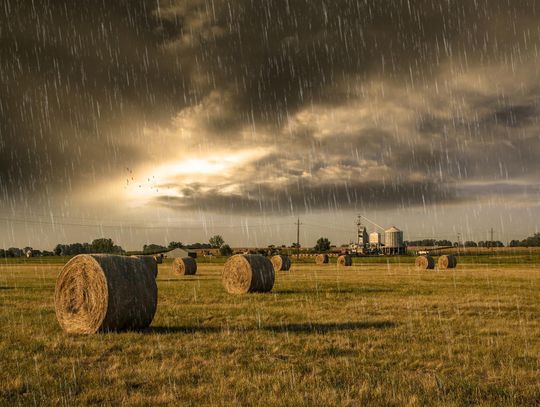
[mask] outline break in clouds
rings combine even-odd
[[[71,196],[81,205],[104,197],[102,205],[109,205],[111,197],[130,205],[159,206],[179,211],[196,210],[224,213],[298,213],[319,209],[393,208],[498,201],[510,205],[536,205],[539,196],[540,136],[538,120],[540,81],[538,48],[540,44],[540,2],[532,0],[424,1],[202,1],[4,1],[0,13],[0,199],[7,208],[23,203],[51,207]]]

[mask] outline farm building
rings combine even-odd
[[[197,253],[180,248],[176,248],[164,253],[163,252],[164,258],[165,259],[174,259],[178,258],[191,257],[195,258],[197,257]]]

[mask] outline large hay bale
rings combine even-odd
[[[434,269],[435,265],[435,262],[433,258],[429,255],[421,255],[416,258],[415,263],[416,268],[417,268],[421,270]]]
[[[197,270],[197,264],[195,259],[191,257],[185,257],[181,258],[176,258],[173,262],[172,267],[172,271],[177,274],[182,275],[195,275]]]
[[[291,261],[288,255],[276,255],[271,258],[271,262],[275,271],[287,271],[290,269],[291,265]]]
[[[329,263],[329,256],[326,254],[317,254],[315,257],[315,263],[318,264],[325,264]]]
[[[343,255],[340,255],[337,260],[337,265],[340,266],[344,266],[349,267],[347,266],[352,266],[353,261],[351,256],[347,254]]]
[[[275,279],[275,274],[273,266],[269,259],[260,255],[245,255],[239,254],[231,257],[227,260],[224,266],[222,276],[222,282],[227,292],[233,294],[241,294],[255,292],[269,292],[273,287]]]
[[[455,268],[457,265],[457,257],[453,255],[441,255],[438,260],[438,268],[442,269],[446,269]]]
[[[138,259],[142,261],[148,269],[154,276],[155,277],[157,277],[158,273],[158,261],[157,261],[155,256],[139,255],[135,255],[131,257],[133,257]]]
[[[142,260],[138,258],[112,255],[86,254],[75,256],[65,265],[57,278],[55,292],[55,308],[58,321],[63,330],[69,333],[88,333],[142,329],[148,327],[152,321],[157,307],[157,287],[155,277]]]

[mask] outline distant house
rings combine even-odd
[[[176,248],[164,253],[163,252],[164,259],[171,259],[187,257],[191,257],[196,258],[197,256],[196,252],[186,250],[181,248]]]

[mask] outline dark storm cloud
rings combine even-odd
[[[117,2],[89,1],[14,1],[6,0],[0,12],[0,150],[0,185],[7,196],[17,192],[27,196],[37,191],[44,192],[44,184],[52,190],[69,190],[69,185],[84,176],[100,177],[129,163],[136,163],[142,157],[133,142],[143,123],[168,122],[172,114],[190,102],[185,97],[197,97],[195,89],[188,91],[190,63],[168,54],[160,48],[163,42],[178,35],[180,27],[173,27],[169,22],[160,20],[153,15],[155,1],[121,1]]]
[[[359,209],[395,207],[406,207],[420,205],[429,205],[443,201],[454,204],[460,200],[453,191],[430,182],[401,184],[397,183],[385,185],[373,182],[363,183],[341,181],[330,185],[315,186],[308,182],[301,182],[284,186],[278,188],[272,185],[259,184],[244,185],[238,193],[223,194],[220,190],[215,188],[205,189],[198,183],[185,186],[182,190],[183,198],[174,195],[158,197],[155,202],[167,208],[187,210],[188,209],[199,209],[217,212],[258,213],[295,213],[319,210]]]
[[[206,149],[249,146],[274,147],[274,152],[239,169],[226,182],[234,191],[214,185],[203,188],[174,177],[170,186],[184,195],[162,197],[157,200],[167,207],[238,211],[369,206],[377,202],[384,206],[415,205],[457,200],[452,183],[473,178],[499,179],[530,176],[538,172],[538,75],[533,68],[521,75],[540,45],[539,0],[434,1],[430,0],[362,1],[215,0],[149,1],[5,1],[0,15],[0,190],[6,202],[15,196],[47,199],[51,194],[71,191],[75,185],[102,178],[147,161],[147,148],[155,142],[143,128],[175,126],[170,121],[179,117],[194,128],[191,141],[177,141],[188,155],[204,144]],[[516,89],[490,81],[478,87],[470,85],[485,73],[472,74],[466,85],[452,84],[454,79],[480,68],[511,67]],[[376,81],[383,89],[375,102],[371,89]],[[312,107],[317,113],[306,118],[302,115]],[[338,118],[321,118],[327,109]],[[492,75],[504,82],[506,73]],[[165,158],[174,148],[163,150]]]
[[[184,22],[186,29],[176,43],[179,49],[199,56],[202,69],[218,88],[233,91],[235,107],[240,121],[251,118],[280,125],[289,115],[304,105],[326,103],[333,105],[345,101],[351,96],[347,89],[346,81],[352,79],[363,80],[380,76],[386,81],[422,83],[438,72],[439,66],[450,59],[467,66],[482,61],[496,62],[518,58],[517,52],[528,52],[539,42],[537,1],[523,0],[512,1],[502,0],[461,1],[403,0],[389,2],[375,1],[352,1],[270,0],[264,1],[240,0],[236,2],[192,0],[172,2],[163,0],[160,15],[165,19]]]

